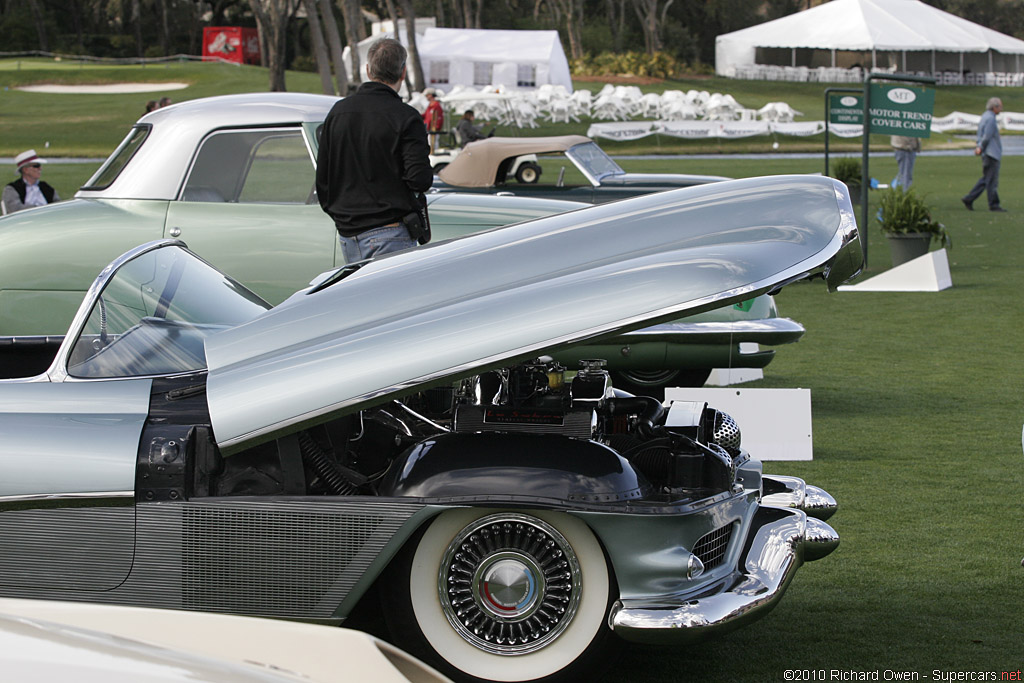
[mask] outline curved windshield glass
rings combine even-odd
[[[623,169],[594,142],[588,142],[571,147],[566,153],[574,162],[589,178],[593,183],[598,184],[601,178],[605,176],[625,173]]]
[[[115,151],[82,188],[86,190],[97,190],[107,188],[117,177],[146,139],[151,129],[150,125],[140,125],[132,128],[126,137]]]
[[[269,305],[247,289],[178,246],[165,246],[144,253],[122,265],[104,287],[71,351],[68,363],[68,375],[81,378],[112,378],[170,374],[200,370],[206,367],[204,339],[215,332],[248,321],[269,309]]]

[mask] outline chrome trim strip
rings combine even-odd
[[[793,510],[785,518],[764,524],[755,534],[748,553],[741,564],[744,573],[724,591],[708,597],[668,601],[655,598],[615,602],[609,615],[609,626],[622,638],[631,642],[670,644],[692,643],[737,627],[762,616],[779,601],[796,571],[803,561],[823,557],[838,545],[838,535],[824,522],[808,519],[804,513]]]
[[[819,487],[808,485],[800,478],[775,474],[763,476],[762,489],[768,488],[764,484],[768,484],[774,489],[781,487],[782,491],[774,491],[761,497],[761,505],[802,510],[810,516],[822,520],[827,520],[837,511],[838,505],[836,499]]]
[[[104,492],[78,492],[35,494],[12,495],[0,496],[0,511],[11,509],[36,509],[66,507],[116,507],[134,505],[135,491],[106,491]]]
[[[734,341],[755,341],[767,344],[771,343],[761,339],[766,336],[781,336],[798,338],[805,333],[805,328],[800,324],[788,318],[767,318],[754,320],[694,322],[678,321],[660,324],[619,335],[613,339],[624,341],[658,341],[663,338],[667,340],[685,335],[687,337],[699,337],[701,342],[711,342],[717,340],[726,343]]]

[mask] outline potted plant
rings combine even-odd
[[[932,218],[930,210],[924,200],[911,189],[905,191],[899,188],[887,190],[881,197],[878,218],[881,222],[881,229],[888,239],[894,267],[925,254],[932,240],[939,240],[944,247],[953,245],[951,239],[943,225]]]

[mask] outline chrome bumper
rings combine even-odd
[[[754,518],[749,550],[739,563],[739,571],[719,584],[715,593],[698,597],[673,600],[651,599],[616,600],[609,615],[609,625],[619,636],[628,641],[646,643],[689,643],[733,629],[763,616],[780,600],[797,568],[804,562],[821,558],[833,551],[839,544],[838,534],[826,523],[804,512],[766,504],[761,506]]]

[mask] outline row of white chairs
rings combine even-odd
[[[605,85],[596,95],[588,89],[579,89],[570,94],[563,86],[545,85],[535,90],[512,90],[497,86],[488,86],[478,90],[457,85],[446,93],[438,91],[440,99],[449,103],[454,114],[458,116],[471,108],[479,121],[493,121],[501,125],[535,128],[540,120],[552,122],[578,122],[584,117],[607,121],[625,121],[639,119],[654,119],[671,121],[698,120],[732,121],[737,120],[766,120],[776,122],[788,122],[802,114],[783,102],[772,102],[757,110],[745,108],[729,94],[692,90],[670,90],[660,93],[643,93],[638,87]],[[428,102],[421,93],[413,93],[409,103],[422,113]]]

